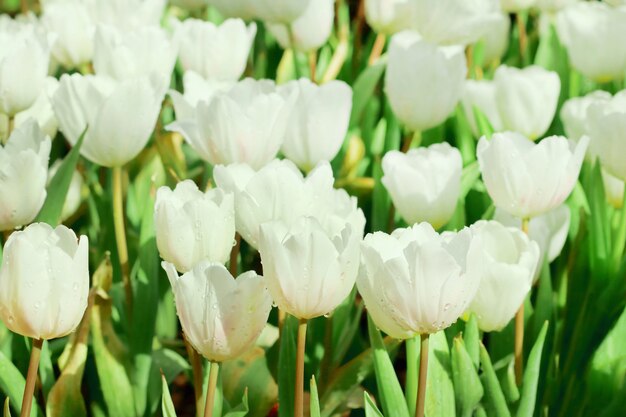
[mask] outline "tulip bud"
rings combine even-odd
[[[124,32],[112,26],[99,25],[96,32],[95,38],[93,63],[96,74],[107,76],[122,81],[131,78],[143,76],[148,76],[152,73],[157,73],[165,80],[169,81],[175,64],[177,53],[175,46],[164,31],[157,27],[142,27],[131,32]]]
[[[247,26],[241,19],[229,19],[217,26],[212,23],[194,19],[187,19],[182,22],[175,21],[175,36],[179,49],[179,57],[182,68],[186,71],[193,71],[207,79],[219,81],[237,81],[241,76],[246,68],[247,60],[256,32],[256,26],[253,22]]]
[[[254,2],[257,0],[208,0],[209,4],[214,7],[224,16],[228,18],[240,18],[246,20],[251,20],[255,18],[255,11]]]
[[[509,15],[504,13],[498,13],[494,19],[487,24],[484,35],[480,39],[483,43],[483,64],[486,65],[491,64],[495,62],[499,62],[506,52],[509,46],[511,23]]]
[[[267,27],[270,32],[275,36],[282,48],[286,49],[291,48],[305,52],[316,50],[326,43],[332,31],[334,19],[334,6],[335,0],[317,0],[310,1],[304,13],[289,25],[285,24],[276,24],[268,23]]]
[[[59,83],[57,79],[53,77],[47,77],[45,81],[45,86],[32,106],[25,110],[15,115],[14,123],[16,128],[31,119],[36,120],[42,131],[52,139],[56,136],[58,128],[58,123],[52,107],[51,98],[57,90]]]
[[[584,137],[577,143],[560,136],[549,137],[537,143],[533,143],[520,134],[512,132],[494,134],[491,140],[481,137],[477,149],[477,157],[485,186],[496,207],[522,219],[528,219],[545,213],[561,205],[572,191],[577,180],[589,141],[589,137]]]
[[[93,54],[93,39],[95,31],[95,22],[86,3],[78,0],[68,0],[59,2],[50,2],[43,5],[43,11],[41,22],[44,28],[50,33],[55,35],[56,39],[52,47],[52,57],[65,68],[77,68],[91,61]]]
[[[500,11],[497,0],[421,0],[415,2],[416,11],[413,27],[425,40],[442,45],[472,44],[485,34],[490,24],[500,18]]]
[[[384,175],[381,181],[390,194],[394,205],[405,221],[409,224],[428,222],[436,229],[445,225],[451,218],[456,208],[460,192],[461,178],[463,165],[460,151],[446,143],[438,143],[426,148],[411,149],[407,154],[396,151],[390,151],[383,156],[382,166]]]
[[[607,92],[599,90],[591,93],[583,97],[575,97],[567,100],[564,104],[561,110],[560,115],[564,128],[565,132],[569,138],[578,141],[581,137],[589,134],[589,130],[587,124],[587,111],[592,104],[606,102],[611,99],[611,95]],[[592,150],[589,148],[588,153]]]
[[[205,193],[201,192],[193,181],[187,180],[179,183],[173,191],[167,187],[160,187],[157,192],[154,216],[157,246],[163,259],[175,265],[177,270],[181,272],[189,271],[202,260],[207,260],[212,262],[223,263],[227,261],[232,248],[235,235],[234,204],[233,196],[220,189],[212,189]]]
[[[287,100],[293,93],[298,97],[288,124],[284,142],[281,149],[285,156],[307,171],[322,161],[331,161],[340,150],[347,132],[352,106],[352,91],[349,85],[341,81],[332,81],[323,85],[319,86],[305,78],[282,85],[278,90]]]
[[[11,117],[33,105],[45,85],[45,81],[48,71],[50,52],[45,39],[37,33],[33,27],[26,27],[20,30],[7,32],[0,30],[0,113],[6,114]]]
[[[494,80],[496,87],[496,100],[504,129],[519,132],[533,140],[539,138],[548,130],[556,111],[560,90],[560,80],[557,73],[535,66],[519,69],[502,65],[495,72]]]
[[[537,0],[500,0],[500,5],[502,10],[508,13],[519,12],[534,6]]]
[[[413,130],[422,131],[433,127],[443,122],[454,109],[461,96],[467,70],[465,57],[461,47],[439,47],[420,38],[416,32],[405,31],[395,35],[392,39],[388,54],[388,61],[385,79],[385,89],[392,109],[399,120]]]
[[[84,183],[83,178],[77,169],[73,173],[62,210],[60,219],[62,223],[76,213],[80,206],[82,201],[82,188]],[[50,167],[48,171],[47,185],[49,185],[53,178],[55,176],[63,161],[61,159],[57,159]]]
[[[212,164],[246,163],[257,170],[269,162],[276,156],[283,140],[295,98],[295,94],[286,99],[277,92],[273,81],[245,79],[226,92],[215,94],[212,100],[197,103],[194,118],[189,120],[178,120],[166,127],[167,130],[180,133],[201,158]]]
[[[70,144],[75,145],[83,131],[88,127],[80,153],[91,161],[105,167],[122,166],[137,156],[149,140],[159,115],[164,94],[164,80],[155,74],[150,77],[140,77],[119,82],[107,77],[72,75],[63,74],[59,87],[52,99],[60,129]]]
[[[390,235],[380,232],[367,235],[362,244],[361,268],[357,280],[357,287],[364,300],[368,312],[377,326],[390,336],[399,339],[407,339],[419,334],[429,334],[437,332],[448,327],[457,320],[472,300],[480,282],[476,276],[466,274],[465,265],[466,251],[457,251],[456,247],[467,247],[471,238],[468,228],[456,233],[448,233],[445,239],[434,231],[428,223],[422,223],[406,229],[398,229]]]
[[[78,326],[86,310],[89,287],[88,248],[88,240],[86,236],[81,236],[79,242],[73,230],[61,225],[55,229],[44,223],[36,223],[29,226],[23,231],[13,233],[4,247],[2,266],[0,270],[0,316],[10,330],[21,335],[36,339],[51,339],[65,336],[70,333]]]
[[[496,85],[492,81],[482,80],[479,81],[468,79],[465,83],[463,96],[461,101],[466,117],[474,135],[480,134],[477,124],[474,108],[480,110],[490,123],[495,132],[502,131],[502,123],[496,101]]]
[[[365,15],[367,23],[378,33],[388,35],[392,35],[403,30],[411,28],[415,16],[416,2],[412,0],[365,0]]]
[[[289,24],[293,22],[303,14],[309,5],[310,2],[316,2],[320,0],[253,0],[251,4],[253,5],[256,17],[267,22]]]
[[[582,1],[563,10],[557,15],[556,24],[559,38],[567,50],[571,65],[587,77],[599,82],[605,82],[623,78],[626,70],[626,43],[620,41],[626,38],[626,8],[613,8],[606,4],[599,2],[590,2]]]
[[[467,272],[478,279],[480,284],[468,310],[476,314],[479,328],[486,332],[502,330],[515,315],[530,290],[537,267],[540,252],[537,243],[530,240],[521,230],[514,228],[508,228],[495,221],[480,221],[471,227],[473,235],[467,254]]]
[[[97,18],[96,23],[101,23],[107,25],[115,26],[124,31],[128,31],[146,26],[159,26],[166,4],[166,0],[93,0],[90,2],[91,14]]]
[[[51,140],[41,132],[38,126],[32,119],[13,131],[4,147],[0,146],[0,230],[11,230],[30,223],[36,216],[43,205],[47,194],[45,189],[49,156],[51,147]]]
[[[223,265],[206,261],[202,261],[190,271],[179,277],[174,265],[166,262],[161,263],[166,272],[173,290],[178,315],[186,338],[194,348],[208,360],[218,362],[236,358],[251,348],[266,324],[272,305],[271,297],[266,288],[266,280],[252,271],[245,272],[235,280]]]

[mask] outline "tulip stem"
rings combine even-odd
[[[378,33],[375,39],[370,55],[368,59],[368,66],[374,65],[378,60],[382,54],[386,43],[386,35],[382,33]]]
[[[307,319],[300,319],[298,330],[297,344],[296,367],[295,394],[294,413],[294,417],[303,417],[304,409],[304,364],[305,348],[307,325]]]
[[[15,120],[14,117],[9,117],[8,120],[8,125],[6,135],[1,136],[0,138],[0,142],[2,145],[6,145],[10,136],[12,131],[13,131],[14,127]]]
[[[20,1],[21,7],[21,13],[23,14],[27,14],[29,10],[28,1],[29,0],[22,0]]]
[[[217,380],[219,369],[219,363],[211,361],[210,364],[209,378],[207,390],[205,407],[204,412],[204,417],[212,417],[213,415],[214,404],[216,387],[217,385]]]
[[[406,340],[405,344],[407,369],[405,388],[405,395],[410,415],[415,413],[415,409],[417,402],[417,398],[418,366],[419,361],[418,356],[418,348],[419,350],[418,341],[421,339],[417,336]]]
[[[120,165],[112,168],[113,174],[113,217],[118,256],[120,264],[125,295],[127,313],[129,322],[132,318],[133,295],[129,272],[128,253],[124,217],[123,194],[123,169]]]
[[[415,417],[424,417],[425,407],[425,399],[427,380],[428,363],[429,345],[429,333],[420,335],[421,340],[419,374],[418,385],[417,400],[415,413]]]
[[[308,56],[309,62],[310,80],[314,83],[316,83],[316,79],[317,59],[317,54],[315,50],[309,52]]]
[[[241,235],[238,233],[236,233],[235,238],[235,244],[231,251],[229,265],[229,271],[234,278],[236,278],[238,273],[238,257],[240,252],[241,240]]]
[[[525,20],[519,11],[516,15],[516,22],[518,30],[519,42],[520,57],[523,63],[526,54],[527,44],[527,39],[526,24]]]
[[[193,382],[194,392],[196,403],[196,416],[200,417],[202,410],[202,390],[203,382],[202,363],[201,358],[197,351],[192,347],[187,338],[183,333],[183,338],[186,349],[192,369]]]
[[[518,386],[521,385],[523,374],[523,355],[524,333],[524,304],[522,303],[515,316],[515,328],[514,351],[514,365],[516,382]],[[521,230],[528,236],[530,219],[522,219]]]
[[[27,377],[25,385],[21,409],[20,417],[25,417],[30,416],[31,413],[34,390],[37,378],[40,356],[43,343],[43,339],[33,339],[32,349],[31,349],[29,365],[27,373]]]

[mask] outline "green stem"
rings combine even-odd
[[[133,295],[130,280],[128,257],[128,252],[124,219],[123,192],[123,169],[120,165],[112,168],[113,174],[113,217],[118,256],[120,264],[126,301],[127,314],[130,322],[132,317]]]
[[[524,304],[523,301],[517,312],[515,318],[515,328],[514,351],[514,358],[515,362],[514,365],[516,382],[518,386],[521,385],[523,374],[523,355],[524,333]],[[530,219],[527,218],[522,220],[521,230],[528,236]]]
[[[196,416],[199,417],[202,415],[202,390],[203,382],[202,363],[200,355],[198,353],[191,345],[183,333],[183,338],[190,364],[192,365],[192,374],[193,380],[194,392],[196,403]]]
[[[419,336],[421,339],[419,373],[417,399],[415,413],[415,417],[424,417],[425,407],[425,398],[427,382],[428,361],[429,347],[429,334],[423,334]]]
[[[297,344],[296,367],[295,392],[294,411],[294,417],[303,417],[304,413],[304,364],[305,348],[307,325],[307,319],[300,319],[298,330]]]
[[[624,194],[622,207],[620,212],[619,225],[617,231],[615,242],[613,249],[613,264],[615,273],[619,268],[620,264],[623,254],[626,243],[626,191]]]
[[[219,363],[211,361],[210,366],[209,380],[207,388],[206,400],[204,412],[204,417],[212,417],[213,413],[215,397],[215,393],[216,389],[219,370]]]
[[[20,415],[20,417],[25,417],[30,416],[31,413],[34,391],[37,378],[38,369],[43,341],[43,339],[33,339],[33,343],[30,355],[30,359],[27,374]]]
[[[415,409],[417,401],[418,361],[418,356],[420,335],[405,341],[407,370],[405,388],[405,395],[410,415],[415,414]]]

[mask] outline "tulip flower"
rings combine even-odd
[[[53,77],[47,77],[43,89],[34,103],[27,109],[15,115],[14,122],[15,127],[19,127],[30,119],[36,120],[41,130],[52,139],[56,136],[58,128],[58,123],[52,107],[51,98],[57,90],[59,83],[57,79]]]
[[[11,118],[16,114],[32,106],[45,86],[45,81],[48,71],[50,52],[46,40],[36,32],[33,27],[27,27],[16,31],[0,31],[0,113],[4,113]]]
[[[227,261],[232,248],[235,235],[234,204],[233,196],[220,189],[213,189],[204,193],[200,191],[193,181],[187,180],[179,183],[173,191],[167,187],[160,187],[157,192],[154,215],[156,234],[157,246],[163,259],[171,263],[181,272],[188,272],[202,260],[223,263]]]
[[[533,66],[520,69],[504,66],[497,68],[494,78],[494,82],[496,86],[496,101],[504,129],[519,132],[533,140],[539,138],[548,130],[556,111],[560,89],[560,80],[557,73],[549,71],[537,66]]]
[[[488,65],[495,62],[499,62],[506,52],[509,46],[511,23],[509,15],[504,13],[499,13],[491,22],[487,24],[486,30],[484,34],[480,39],[483,43],[483,62]]]
[[[308,7],[310,2],[315,0],[253,0],[252,4],[254,8],[255,14],[259,19],[272,23],[276,23],[289,24],[293,22],[303,14]]]
[[[433,127],[443,122],[454,109],[461,96],[467,70],[465,57],[461,47],[439,47],[422,39],[416,32],[405,31],[395,35],[392,39],[388,54],[388,61],[385,79],[385,89],[392,109],[399,120],[415,131],[422,131]]]
[[[390,194],[394,205],[402,217],[408,224],[428,222],[436,229],[445,225],[451,218],[456,208],[460,192],[461,178],[463,165],[460,151],[446,143],[438,143],[426,148],[411,149],[407,154],[393,150],[384,155],[382,165],[384,175],[381,181]]]
[[[500,18],[501,14],[496,0],[420,0],[415,2],[415,19],[412,27],[426,40],[442,45],[470,44],[475,42],[485,34],[488,26]]]
[[[54,110],[58,120],[60,129],[68,141],[74,146],[82,133],[89,125],[80,153],[94,163],[107,167],[122,166],[137,156],[147,143],[156,123],[164,93],[164,80],[155,74],[149,77],[140,77],[119,82],[107,77],[94,76],[62,75],[59,87],[52,99]]]
[[[317,0],[310,1],[304,13],[290,24],[276,24],[268,23],[267,28],[275,37],[283,49],[292,48],[303,52],[307,52],[316,50],[326,43],[332,31],[334,19],[334,6],[335,0]]]
[[[43,205],[47,194],[45,189],[51,144],[50,138],[44,135],[39,128],[36,122],[31,119],[13,131],[5,147],[0,146],[0,230],[8,231],[30,223],[36,216]]]
[[[107,25],[115,26],[124,31],[128,31],[146,26],[159,26],[164,10],[166,4],[166,0],[91,0],[89,3],[91,15],[96,17],[96,23],[101,23]]]
[[[174,90],[170,90],[168,93],[172,99],[177,119],[181,121],[186,121],[195,118],[196,108],[199,102],[203,101],[210,102],[217,93],[224,92],[228,92],[235,84],[234,82],[218,81],[213,81],[205,79],[193,71],[186,71],[183,76],[184,95]]]
[[[589,2],[581,1],[559,12],[556,19],[556,26],[560,40],[566,48],[572,66],[587,77],[599,82],[607,82],[613,80],[622,79],[626,70],[626,43],[620,41],[626,37],[626,8],[613,8],[603,2]]]
[[[112,26],[99,25],[96,32],[95,38],[93,63],[96,74],[107,76],[122,81],[135,77],[148,76],[152,73],[158,74],[165,80],[169,81],[175,64],[177,53],[175,46],[164,31],[157,27],[142,27],[131,32],[123,32],[117,28]]]
[[[53,58],[65,68],[79,68],[91,61],[93,56],[93,39],[96,27],[95,22],[86,2],[75,0],[51,2],[43,4],[43,12],[41,18],[42,25],[49,33],[53,34],[56,38],[51,51]]]
[[[84,183],[83,177],[78,170],[75,170],[72,175],[71,181],[62,210],[60,218],[62,223],[76,213],[80,206],[82,201],[82,190]],[[57,159],[50,167],[48,171],[47,184],[49,186],[51,181],[58,171],[63,161],[61,159]]]
[[[307,171],[322,161],[330,161],[336,156],[342,145],[347,132],[352,106],[352,91],[349,85],[341,81],[332,81],[319,86],[305,78],[282,85],[278,90],[285,98],[289,98],[296,91],[297,98],[292,116],[289,121],[281,149],[285,156]]]
[[[602,169],[602,176],[605,194],[608,202],[616,209],[620,210],[623,206],[625,190],[625,185],[624,181],[612,175],[604,169]]]
[[[411,0],[365,0],[365,17],[368,24],[373,28],[375,32],[387,35],[392,35],[403,30],[411,28],[414,19],[416,2]]]
[[[185,116],[192,114],[190,119],[184,120],[177,118],[176,122],[166,126],[168,130],[180,133],[201,158],[212,164],[246,163],[257,169],[270,162],[276,155],[282,144],[291,113],[291,108],[296,97],[292,95],[286,99],[277,92],[274,83],[269,80],[259,80],[245,79],[226,92],[215,94],[211,101],[199,101],[194,111],[186,111]]]
[[[500,5],[502,10],[508,13],[517,12],[528,9],[536,4],[537,0],[500,0]]]
[[[623,133],[626,126],[626,91],[622,91],[609,100],[603,101],[598,101],[590,105],[587,112],[587,123],[588,133],[591,138],[591,149],[593,154],[598,156],[603,166],[608,173],[621,180],[626,182],[626,165],[623,158],[626,148],[624,141]]]
[[[212,23],[194,19],[187,19],[182,22],[174,21],[175,29],[175,36],[179,49],[179,58],[182,68],[186,71],[193,71],[207,79],[218,81],[237,81],[241,76],[246,68],[247,60],[256,32],[256,26],[253,22],[247,26],[241,19],[229,19],[217,26]]]
[[[257,0],[208,0],[209,4],[214,7],[224,16],[230,18],[240,18],[246,20],[250,20],[255,18],[255,11],[254,2]]]
[[[553,136],[536,143],[531,142],[521,134],[512,132],[493,134],[491,141],[482,136],[477,147],[477,157],[485,186],[496,207],[522,219],[529,219],[554,209],[562,204],[572,191],[576,183],[589,141],[588,137],[581,138],[578,143],[559,136]]]
[[[480,284],[475,296],[469,306],[468,311],[475,313],[479,328],[486,332],[502,330],[513,318],[530,290],[538,263],[540,252],[538,244],[530,239],[518,228],[506,227],[495,221],[480,221],[471,226],[473,236],[467,254],[467,267],[468,273],[478,277]]]
[[[560,112],[560,116],[565,132],[569,138],[578,141],[581,137],[589,134],[589,130],[587,124],[587,111],[592,104],[606,102],[611,99],[611,95],[607,92],[600,90],[588,94],[583,97],[576,97],[568,99],[564,104]],[[592,151],[591,148],[587,151]]]
[[[464,92],[461,101],[465,114],[474,135],[478,135],[479,133],[475,115],[474,108],[480,110],[490,123],[491,127],[497,132],[502,130],[502,122],[496,100],[496,85],[492,81],[482,80],[478,81],[469,79],[465,83]]]
[[[536,4],[535,5],[540,11],[553,14],[574,4],[580,0],[535,0]]]

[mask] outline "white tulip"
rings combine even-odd
[[[196,116],[196,108],[199,102],[203,101],[210,102],[216,93],[227,92],[235,85],[235,82],[219,81],[213,81],[205,79],[193,71],[186,71],[183,76],[184,95],[172,89],[168,93],[172,99],[176,115],[176,119],[181,122],[186,121],[193,121]]]
[[[200,10],[208,5],[208,0],[170,0],[171,4],[185,9],[194,11],[196,10]]]
[[[494,134],[491,140],[481,137],[477,149],[477,157],[485,186],[496,207],[522,219],[527,219],[544,214],[562,204],[572,191],[577,181],[586,150],[589,143],[589,137],[582,137],[578,143],[560,136],[553,136],[536,143],[529,140],[519,133],[505,132]]]
[[[179,277],[174,265],[164,262],[162,264],[171,284],[175,299],[177,311],[185,337],[196,350],[209,360],[219,362],[236,358],[251,348],[265,326],[272,306],[272,300],[266,288],[266,280],[252,271],[245,272],[235,280],[223,265],[206,261],[202,261],[189,272]]]
[[[341,81],[332,81],[319,86],[304,78],[297,81],[292,81],[279,87],[278,91],[287,99],[296,92],[297,98],[292,115],[289,121],[284,142],[281,149],[285,156],[307,171],[322,161],[331,161],[340,150],[347,133],[352,106],[352,91],[349,85]]]
[[[417,0],[415,4],[416,9],[413,27],[428,41],[443,45],[471,44],[475,42],[486,33],[488,26],[500,18],[500,11],[497,0]]]
[[[169,81],[176,61],[177,51],[174,44],[164,30],[157,27],[142,27],[130,32],[123,32],[117,28],[112,26],[99,25],[95,37],[93,65],[97,75],[103,75],[122,81],[131,78],[143,76],[148,76],[152,73],[156,73],[165,79]]]
[[[514,228],[508,228],[495,221],[480,221],[471,227],[473,236],[467,255],[467,266],[468,274],[479,277],[480,285],[469,307],[468,311],[475,313],[479,328],[486,332],[502,330],[513,318],[530,290],[538,263],[539,255],[539,248],[536,242],[530,240],[521,230]]]
[[[316,50],[326,43],[332,31],[334,19],[334,10],[335,0],[317,0],[310,1],[304,13],[290,24],[276,24],[268,23],[267,28],[274,35],[283,49],[293,48],[299,51],[307,52]]]
[[[293,22],[305,12],[310,2],[315,2],[320,0],[253,0],[251,4],[253,5],[256,17],[267,22],[288,24]]]
[[[209,4],[214,7],[223,15],[228,18],[240,18],[246,20],[250,20],[255,18],[255,9],[254,4],[255,0],[208,0]]]
[[[465,56],[461,47],[439,47],[420,38],[416,32],[405,31],[395,35],[392,39],[388,54],[388,61],[385,79],[385,88],[391,107],[399,120],[405,124],[411,129],[421,131],[434,127],[443,122],[454,109],[461,96],[467,70]]]
[[[618,7],[626,5],[626,0],[604,0],[604,2],[614,7]]]
[[[500,5],[502,10],[508,13],[514,12],[518,12],[529,8],[534,6],[537,0],[500,0]]]
[[[234,201],[233,196],[220,189],[212,189],[205,193],[201,192],[193,181],[187,180],[179,183],[173,191],[167,187],[160,187],[157,192],[155,206],[154,217],[157,246],[163,259],[175,265],[177,270],[181,272],[189,271],[202,260],[221,263],[225,263],[228,259],[232,248],[235,235]]]
[[[218,93],[209,101],[199,101],[194,111],[186,110],[183,115],[192,117],[186,120],[179,119],[167,126],[168,130],[180,133],[201,158],[212,164],[246,163],[257,169],[270,162],[276,155],[283,141],[295,97],[294,95],[286,99],[277,92],[273,81],[245,79],[226,92]]]
[[[82,202],[82,190],[84,182],[82,176],[78,170],[75,170],[72,175],[69,187],[62,210],[60,219],[63,222],[68,219],[77,212]],[[63,161],[61,159],[57,159],[50,167],[48,171],[47,185],[49,185],[51,181],[58,171]]]
[[[560,90],[560,80],[557,73],[535,66],[519,69],[502,65],[497,69],[494,78],[496,89],[496,100],[504,129],[519,132],[534,140],[540,137],[548,130],[556,111]]]
[[[510,33],[511,29],[511,21],[508,14],[498,13],[496,18],[491,22],[487,24],[486,31],[484,35],[480,39],[483,43],[483,63],[487,65],[495,62],[499,62],[506,52],[509,46]]]
[[[560,116],[565,132],[569,138],[578,141],[582,136],[590,134],[587,124],[587,112],[590,106],[595,103],[607,102],[611,99],[611,95],[605,91],[599,90],[588,94],[583,97],[576,97],[568,99],[564,104],[560,112]],[[592,144],[588,152],[591,151]]]
[[[52,99],[60,130],[72,145],[76,144],[82,132],[88,127],[80,153],[91,161],[106,167],[121,166],[135,158],[148,142],[156,123],[164,96],[164,80],[154,74],[150,77],[142,77],[119,82],[106,77],[73,75],[63,74],[59,87]]]
[[[490,123],[495,132],[502,130],[502,123],[496,100],[496,86],[494,82],[486,80],[479,81],[468,79],[465,83],[464,92],[461,101],[465,114],[474,135],[478,135],[479,133],[475,115],[474,108],[480,110]]]
[[[580,0],[536,0],[536,7],[543,12],[551,13],[555,13],[572,5]]]
[[[415,16],[416,2],[413,0],[365,0],[365,15],[367,23],[378,33],[388,35],[392,35],[403,30],[411,28]]]
[[[626,38],[626,8],[613,8],[605,3],[581,1],[561,11],[557,16],[556,25],[559,38],[567,50],[571,65],[587,77],[599,82],[605,82],[623,78],[626,71],[626,43],[621,40]]]
[[[51,145],[50,139],[41,132],[36,122],[31,119],[13,131],[4,147],[0,146],[0,230],[11,230],[30,223],[36,216],[43,205],[47,194],[45,186]]]
[[[626,164],[624,158],[626,150],[626,141],[624,141],[624,134],[626,127],[626,90],[623,90],[612,98],[605,101],[598,101],[590,105],[587,112],[587,123],[588,133],[591,139],[591,145],[592,154],[598,156],[603,166],[607,172],[623,181],[626,181]]]
[[[436,229],[445,225],[451,218],[456,208],[460,192],[461,178],[463,165],[460,151],[446,143],[438,143],[425,148],[421,147],[404,153],[397,151],[390,151],[385,154],[382,161],[383,176],[381,181],[389,193],[394,205],[399,213],[408,224],[428,222]]]
[[[468,228],[456,233],[448,233],[445,238],[437,234],[429,223],[422,223],[409,228],[396,230],[390,235],[380,232],[367,235],[362,244],[361,268],[357,280],[357,286],[370,316],[379,328],[392,337],[399,339],[407,339],[419,334],[429,334],[438,332],[454,323],[466,309],[473,298],[479,285],[479,279],[465,273],[467,246],[472,238]]]
[[[16,32],[0,31],[0,113],[4,113],[10,117],[32,106],[45,86],[45,81],[48,71],[50,52],[45,38],[41,36],[31,27],[26,27]]]
[[[246,67],[248,57],[256,32],[256,26],[253,22],[247,26],[241,19],[229,19],[217,26],[212,23],[194,19],[187,19],[182,22],[175,21],[175,36],[179,49],[179,58],[182,68],[186,71],[192,70],[207,79],[219,81],[237,81],[242,75]]]
[[[528,227],[528,235],[531,240],[537,243],[540,250],[540,254],[537,271],[534,278],[535,282],[539,277],[542,266],[545,262],[550,263],[554,261],[561,253],[567,239],[570,225],[571,215],[570,209],[566,205],[562,205],[544,214],[530,219]],[[507,226],[521,229],[521,219],[515,217],[502,210],[497,209],[493,219]]]
[[[89,6],[92,15],[98,23],[114,26],[126,31],[135,29],[146,26],[159,26],[166,4],[166,0],[85,0]]]
[[[43,11],[41,22],[48,32],[55,35],[56,39],[52,47],[52,57],[65,68],[76,68],[88,63],[93,59],[93,38],[95,31],[95,22],[85,2],[77,0],[67,0],[69,1],[47,3],[43,5]]]
[[[16,114],[14,119],[15,127],[19,127],[30,119],[35,119],[44,133],[53,139],[56,136],[58,128],[58,123],[52,107],[51,98],[57,90],[59,83],[57,79],[53,77],[47,77],[45,81],[45,86],[32,106],[25,110]]]
[[[88,241],[87,236],[81,236],[79,241],[71,229],[61,225],[55,229],[44,223],[36,223],[29,226],[23,231],[13,233],[4,247],[2,266],[0,270],[0,316],[8,328],[18,334],[36,339],[52,339],[64,336],[72,332],[78,326],[86,310],[89,286]]]
[[[603,168],[602,171],[602,176],[605,194],[608,202],[616,209],[621,209],[624,201],[625,185],[624,181],[612,175]]]

